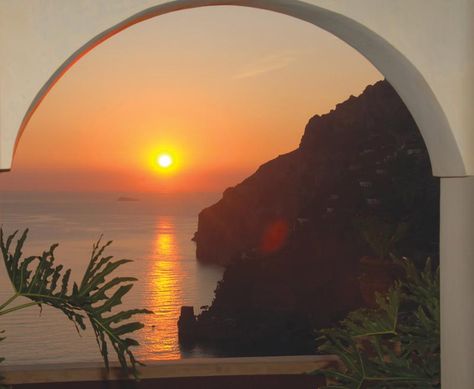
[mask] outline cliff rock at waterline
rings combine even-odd
[[[200,341],[229,346],[236,353],[235,344],[246,355],[307,353],[314,349],[314,329],[334,324],[350,310],[369,304],[374,290],[386,288],[391,279],[384,264],[389,253],[406,256],[423,262],[427,256],[438,258],[438,222],[439,182],[432,176],[428,153],[413,118],[397,94],[386,80],[370,86],[358,97],[352,96],[327,114],[311,118],[306,127],[299,147],[264,164],[252,175],[236,186],[225,190],[221,200],[201,211],[195,238],[198,261],[226,265],[226,270],[222,280],[217,287],[212,305],[196,317],[196,338]]]

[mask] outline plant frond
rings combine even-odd
[[[338,355],[345,370],[319,370],[313,373],[325,375],[328,381],[327,388],[339,387],[350,389],[364,388],[389,389],[423,389],[440,387],[439,288],[439,270],[433,271],[430,260],[427,260],[424,271],[418,271],[413,262],[404,259],[398,262],[402,265],[406,275],[403,282],[398,282],[384,295],[377,295],[377,309],[360,309],[350,313],[339,326],[321,331],[322,336],[318,340],[323,342],[318,351]]]
[[[135,375],[138,362],[134,356],[131,348],[140,344],[134,339],[129,337],[131,333],[143,328],[143,323],[129,320],[137,315],[153,313],[146,309],[132,309],[115,313],[110,312],[122,303],[122,299],[131,289],[137,278],[131,277],[116,277],[108,280],[119,267],[132,261],[127,259],[122,259],[114,261],[112,256],[103,256],[107,247],[111,245],[112,241],[102,244],[100,239],[94,244],[89,264],[79,285],[74,282],[71,289],[71,269],[64,270],[63,265],[55,265],[55,250],[58,245],[54,244],[40,256],[34,256],[23,258],[23,247],[27,238],[28,230],[24,231],[17,240],[15,245],[14,240],[18,232],[13,233],[4,240],[4,232],[0,228],[0,248],[8,274],[15,291],[15,296],[24,296],[40,306],[44,304],[62,311],[73,323],[78,332],[87,328],[84,320],[88,319],[93,330],[102,356],[107,367],[109,363],[109,343],[115,351],[122,368],[126,369],[130,368]]]

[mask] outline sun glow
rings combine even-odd
[[[172,166],[173,162],[173,161],[172,157],[168,154],[159,154],[156,161],[159,167],[164,168],[168,168]]]
[[[156,172],[168,175],[168,174],[175,173],[178,168],[178,165],[181,166],[181,159],[175,151],[170,151],[169,149],[163,150],[156,150],[149,153],[149,158],[148,163],[151,168]]]

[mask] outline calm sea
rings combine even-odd
[[[108,252],[117,257],[134,259],[133,263],[125,265],[120,273],[137,277],[139,280],[124,303],[126,307],[143,307],[152,310],[154,314],[140,317],[146,327],[135,335],[142,345],[134,350],[140,360],[159,360],[192,357],[213,356],[199,349],[186,353],[180,350],[177,340],[177,322],[181,305],[193,305],[195,309],[211,303],[216,285],[222,276],[223,268],[201,265],[196,261],[194,244],[191,240],[197,227],[197,215],[200,210],[218,200],[218,194],[165,195],[110,193],[91,194],[63,193],[16,193],[2,192],[0,196],[0,222],[6,232],[29,227],[30,231],[24,255],[39,254],[53,243],[59,243],[56,260],[73,269],[73,279],[78,282],[88,262],[93,242],[103,233],[104,240],[114,240]],[[6,330],[7,339],[0,343],[0,356],[4,356],[8,365],[100,361],[100,356],[92,332],[87,332],[79,336],[68,319],[50,307],[44,307],[42,313],[35,306],[0,317],[0,329]],[[0,304],[13,294],[2,261],[0,275]],[[140,201],[116,201],[123,196],[135,198]]]

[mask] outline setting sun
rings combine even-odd
[[[157,162],[158,166],[162,168],[166,168],[170,167],[173,163],[173,161],[172,157],[168,154],[160,154],[157,158]]]
[[[153,171],[161,176],[174,176],[176,172],[181,171],[182,167],[183,157],[182,159],[183,152],[174,146],[168,145],[162,145],[162,146],[146,150],[145,149],[143,155],[147,158],[142,161]]]

